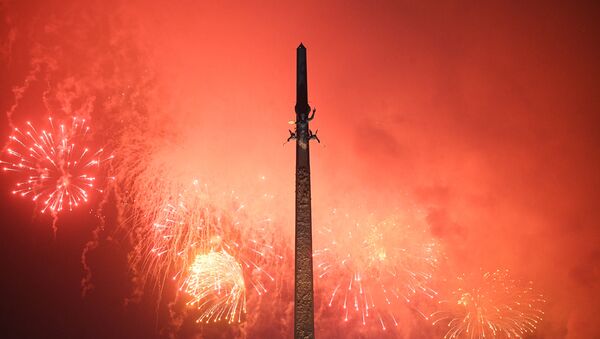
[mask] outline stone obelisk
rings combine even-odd
[[[296,129],[295,133],[291,132],[292,136],[296,138],[296,160],[295,225],[295,284],[294,335],[295,339],[314,338],[314,316],[313,283],[312,238],[311,197],[310,174],[309,140],[315,138],[309,128],[308,123],[315,115],[309,116],[311,108],[308,103],[306,49],[301,43],[297,50],[297,68],[296,101],[295,109],[296,115],[295,125]]]

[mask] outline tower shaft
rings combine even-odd
[[[295,302],[294,317],[295,339],[314,338],[314,315],[313,282],[312,239],[311,197],[309,143],[310,137],[308,124],[309,120],[310,107],[308,103],[306,48],[301,44],[297,49],[297,72],[296,103],[295,107],[296,115],[296,170],[295,211]]]

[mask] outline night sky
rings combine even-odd
[[[191,173],[254,201],[264,189],[275,197],[268,207],[251,211],[272,214],[275,246],[286,263],[293,263],[294,144],[284,144],[294,115],[296,46],[302,41],[308,49],[309,102],[318,110],[310,128],[319,130],[320,144],[311,144],[314,234],[336,205],[361,215],[417,210],[430,236],[444,249],[437,284],[461,273],[506,269],[521,280],[530,281],[545,298],[544,318],[531,338],[600,338],[600,235],[598,207],[600,200],[600,8],[594,2],[510,1],[474,2],[387,1],[374,4],[358,1],[268,1],[246,2],[174,1],[0,1],[0,136],[5,147],[12,128],[53,115],[59,117],[86,116],[93,130],[92,146],[104,146],[116,155],[118,164],[129,164],[140,158],[140,168],[167,167],[162,179],[176,181]],[[281,263],[270,267],[277,280],[275,292],[260,299],[249,295],[248,315],[241,325],[197,325],[175,300],[175,285],[159,291],[150,283],[139,287],[130,261],[132,228],[127,216],[129,200],[126,181],[139,173],[115,164],[116,183],[73,212],[60,212],[53,232],[53,217],[39,212],[39,205],[11,194],[15,179],[10,173],[0,176],[0,337],[125,338],[179,337],[183,338],[292,337],[293,267]],[[400,327],[384,332],[374,326],[357,330],[316,305],[315,326],[318,337],[359,337],[442,338],[443,332],[408,310],[398,308]]]

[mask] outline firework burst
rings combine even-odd
[[[236,257],[244,267],[252,272],[252,286],[261,294],[268,291],[261,282],[260,275],[273,280],[270,274],[263,270],[258,262],[262,261],[273,248],[265,240],[257,235],[259,230],[264,229],[266,224],[270,223],[270,219],[266,218],[258,221],[251,221],[250,217],[244,212],[246,205],[242,203],[233,195],[225,202],[219,203],[215,197],[208,189],[207,185],[200,184],[199,180],[194,180],[192,186],[177,194],[171,201],[166,202],[164,209],[158,215],[152,226],[153,230],[151,241],[147,244],[151,246],[150,253],[155,259],[148,262],[150,271],[159,272],[166,268],[173,267],[178,268],[172,279],[179,280],[181,275],[192,264],[196,257],[196,253],[206,253],[212,251],[225,251]]]
[[[427,286],[438,260],[438,245],[432,241],[425,227],[417,220],[410,220],[401,214],[378,220],[372,215],[360,221],[353,219],[348,215],[334,210],[326,227],[318,227],[318,240],[325,243],[314,252],[317,282],[327,290],[326,299],[327,306],[338,309],[344,322],[352,321],[366,325],[371,321],[385,331],[390,325],[397,326],[398,322],[394,312],[402,305],[406,305],[419,293],[425,296],[432,297],[437,293]]]
[[[100,166],[114,157],[106,156],[102,148],[96,151],[92,151],[85,145],[90,129],[85,119],[74,117],[70,124],[56,123],[48,117],[49,128],[37,129],[29,122],[24,130],[15,127],[13,134],[9,138],[9,144],[6,150],[8,156],[7,160],[1,161],[4,172],[14,172],[19,178],[12,193],[23,197],[27,197],[36,202],[40,201],[42,214],[48,211],[53,214],[66,210],[70,211],[88,201],[91,191],[101,191],[96,184]]]
[[[215,322],[225,319],[229,323],[240,322],[242,316],[246,311],[246,292],[242,267],[234,258],[226,252],[212,252],[197,255],[180,289],[193,298],[187,304],[191,306],[196,306],[201,313],[196,322]]]
[[[457,282],[460,287],[453,291],[449,300],[443,300],[438,303],[443,310],[432,313],[429,318],[434,325],[446,325],[448,330],[443,337],[449,339],[460,338],[521,338],[534,332],[544,313],[541,308],[545,301],[542,295],[535,292],[532,286],[532,282],[522,284],[512,278],[507,270],[498,270],[468,277],[462,276],[458,277]]]
[[[145,220],[152,216],[154,221],[149,226],[141,227],[140,248],[139,252],[131,257],[132,265],[141,267],[142,276],[152,279],[162,287],[167,281],[171,281],[192,298],[188,305],[196,305],[202,313],[197,322],[221,321],[239,322],[246,309],[247,288],[255,292],[259,297],[268,291],[267,284],[275,279],[263,267],[279,257],[275,256],[266,231],[272,221],[268,218],[256,219],[253,213],[246,212],[247,205],[241,202],[234,192],[219,194],[210,191],[208,186],[193,179],[193,183],[162,200],[163,208],[150,215],[145,214]],[[210,287],[209,280],[219,276],[230,282],[216,289]],[[209,260],[212,266],[200,268],[197,265],[206,265]],[[236,275],[235,284],[230,280]],[[205,278],[198,274],[209,274]]]

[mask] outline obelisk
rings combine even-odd
[[[308,124],[314,116],[308,117],[311,109],[308,103],[306,49],[301,43],[297,49],[297,68],[296,101],[295,109],[296,115],[296,132],[292,133],[296,140],[296,160],[295,225],[295,302],[294,317],[295,339],[314,338],[314,316],[313,283],[312,240],[311,198],[309,142],[312,137]]]

